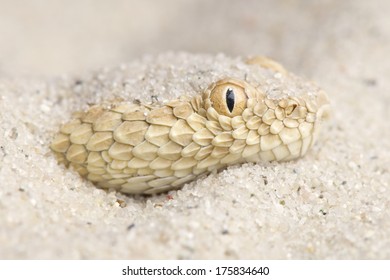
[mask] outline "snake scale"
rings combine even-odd
[[[275,97],[265,90],[263,85],[254,85],[240,78],[226,77],[212,83],[198,94],[192,97],[183,96],[174,100],[153,103],[114,101],[108,106],[94,105],[84,112],[75,113],[75,118],[61,127],[51,146],[59,162],[72,167],[81,175],[102,188],[109,188],[132,194],[152,194],[178,188],[200,176],[236,163],[270,161],[289,161],[303,156],[313,144],[318,134],[321,121],[329,106],[327,95],[320,89],[308,92],[303,90],[298,96],[287,95]],[[265,57],[256,57],[246,62],[266,69],[276,75],[289,77],[290,73],[279,64]]]

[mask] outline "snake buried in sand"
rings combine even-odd
[[[286,161],[296,159],[304,155],[313,144],[317,138],[322,119],[327,114],[329,103],[326,94],[319,88],[311,85],[308,89],[300,88],[297,94],[283,94],[275,95],[263,84],[254,84],[240,78],[232,77],[225,77],[214,81],[198,93],[190,97],[184,95],[177,99],[153,103],[125,101],[113,101],[108,105],[93,105],[87,111],[76,113],[75,118],[61,127],[51,146],[59,162],[72,167],[81,175],[102,188],[110,188],[126,193],[154,194],[178,188],[202,175],[235,164],[247,162],[276,161]],[[287,79],[294,76],[288,72],[279,64],[265,57],[255,57],[246,62],[266,70],[273,75]]]

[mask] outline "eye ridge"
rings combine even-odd
[[[231,114],[234,108],[235,102],[235,95],[233,89],[229,88],[228,88],[226,92],[226,100],[227,106],[230,112]]]

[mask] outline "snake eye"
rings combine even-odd
[[[221,81],[213,88],[210,95],[210,99],[214,108],[219,114],[224,115],[230,117],[241,115],[246,106],[247,96],[244,87],[238,84],[226,81],[227,82]]]
[[[230,112],[230,114],[233,110],[234,109],[235,97],[234,91],[230,88],[228,88],[226,92],[226,103],[228,108]]]

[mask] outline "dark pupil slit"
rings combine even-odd
[[[235,98],[234,92],[231,88],[227,89],[226,94],[226,100],[227,106],[231,114],[231,112],[232,112],[234,108]]]

